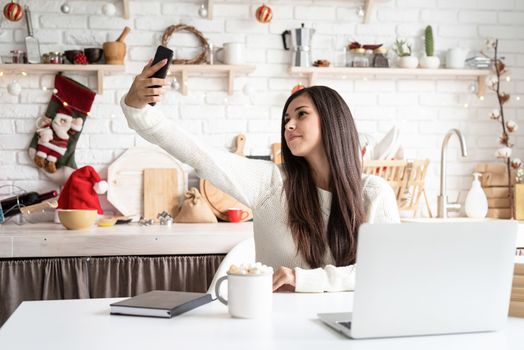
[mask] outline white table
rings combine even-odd
[[[265,320],[246,320],[230,318],[224,305],[216,301],[171,319],[163,319],[109,315],[109,304],[122,299],[96,299],[23,302],[0,330],[0,349],[16,350],[21,349],[79,350],[106,349],[243,349],[314,349],[318,350],[345,349],[385,349],[390,350],[431,349],[446,350],[461,349],[489,350],[524,349],[524,319],[509,318],[503,331],[471,334],[365,340],[352,340],[327,327],[315,317],[318,312],[348,311],[352,309],[352,292],[340,293],[308,294],[282,293],[274,294],[274,307],[272,318]]]

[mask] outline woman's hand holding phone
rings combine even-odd
[[[153,65],[151,59],[146,66],[144,66],[143,70],[140,74],[136,76],[129,90],[125,100],[126,105],[140,109],[149,103],[155,103],[161,100],[161,98],[164,93],[164,88],[167,84],[167,80],[164,78],[154,78],[153,75],[168,63],[166,58]]]

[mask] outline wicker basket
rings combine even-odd
[[[399,210],[408,211],[412,211],[415,218],[421,196],[422,194],[425,200],[429,216],[432,217],[432,215],[424,185],[425,178],[429,164],[429,160],[417,160],[413,161],[403,160],[370,160],[363,163],[363,173],[366,174],[379,176],[385,179],[392,187],[396,196]]]

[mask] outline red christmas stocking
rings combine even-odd
[[[29,154],[37,166],[42,169],[51,177],[63,183],[72,171],[77,168],[74,155],[77,144],[86,119],[89,114],[96,94],[88,88],[71,79],[58,74],[55,78],[55,92],[52,96],[45,115],[37,119],[37,129],[29,147]]]

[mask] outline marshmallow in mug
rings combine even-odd
[[[257,263],[242,264],[239,266],[232,264],[227,272],[230,274],[253,275],[258,275],[262,274],[273,273],[273,268],[265,265],[259,262],[255,262]]]

